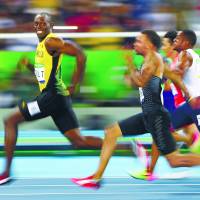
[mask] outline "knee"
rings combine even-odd
[[[16,126],[18,124],[18,120],[14,117],[11,115],[11,116],[4,118],[4,123],[5,127]]]
[[[113,124],[113,125],[106,127],[104,131],[105,133],[105,138],[117,138],[122,136],[121,130],[118,124]]]
[[[180,165],[180,161],[179,157],[175,155],[171,155],[170,157],[167,157],[168,162],[171,167],[174,168],[181,166]]]
[[[104,134],[105,138],[110,137],[112,137],[112,132],[110,128],[111,127],[106,127],[104,130]]]
[[[77,149],[81,149],[87,147],[87,142],[85,136],[82,136],[79,132],[78,130],[71,130],[64,133],[64,134],[67,139],[68,137],[68,139],[70,142],[73,148]]]
[[[11,117],[10,116],[5,118],[4,119],[4,124],[6,127],[9,126],[13,124],[13,121]]]
[[[80,139],[76,140],[71,142],[71,143],[74,149],[80,150],[78,149],[84,149],[88,147],[88,146],[86,142],[86,141],[83,140],[85,139]]]
[[[168,158],[169,165],[173,168],[175,168],[179,166],[178,162],[175,160],[170,160],[172,159],[169,160]]]

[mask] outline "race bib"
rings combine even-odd
[[[143,91],[141,87],[139,87],[139,92],[140,98],[140,102],[143,102],[144,98],[144,96]]]
[[[35,74],[38,81],[38,82],[43,83],[45,82],[45,76],[44,71],[45,73],[44,67],[38,67],[40,68],[35,68]]]
[[[200,126],[200,115],[197,115],[198,126]]]
[[[41,112],[38,104],[37,101],[35,101],[27,103],[28,110],[31,116],[33,116]]]

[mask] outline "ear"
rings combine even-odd
[[[186,39],[184,39],[183,42],[183,46],[186,47],[187,47],[191,46],[189,41]]]
[[[148,41],[147,41],[144,46],[144,48],[150,50],[148,49],[153,49],[154,47],[152,43]]]

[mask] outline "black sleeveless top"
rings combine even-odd
[[[142,108],[144,114],[149,114],[149,112],[154,112],[157,110],[161,110],[163,106],[162,107],[161,94],[162,90],[161,86],[161,82],[162,82],[161,78],[156,76],[153,76],[146,85],[142,89],[141,87],[139,88],[140,96],[140,100]]]

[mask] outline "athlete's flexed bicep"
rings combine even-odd
[[[77,66],[72,78],[71,84],[69,87],[70,92],[73,93],[76,85],[82,81],[85,68],[86,58],[86,57],[82,49],[75,43],[71,41],[65,41],[59,38],[55,38],[51,37],[53,38],[49,38],[45,41],[45,45],[46,47],[48,52],[53,56],[57,56],[61,54],[64,54],[77,57],[76,58],[76,62]]]

